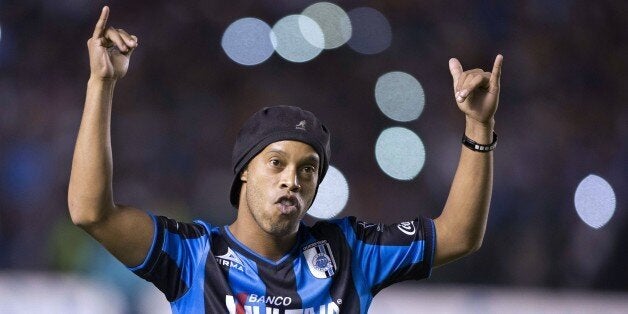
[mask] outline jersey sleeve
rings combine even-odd
[[[153,218],[154,228],[153,242],[145,259],[139,266],[128,268],[140,277],[154,284],[159,290],[163,292],[169,302],[173,302],[185,294],[191,286],[197,268],[202,267],[201,262],[204,253],[208,248],[208,230],[202,225],[198,223],[184,223],[162,216],[156,216],[149,214]]]
[[[430,218],[419,217],[411,221],[397,223],[386,225],[369,223],[358,220],[354,217],[348,217],[341,220],[341,227],[351,248],[355,266],[359,266],[365,282],[373,295],[377,294],[380,290],[394,283],[411,279],[417,280],[429,277],[433,263],[436,237],[434,223]]]

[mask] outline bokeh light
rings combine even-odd
[[[339,47],[346,43],[351,37],[351,22],[346,12],[340,7],[334,4],[327,2],[321,2],[308,6],[301,14],[310,18],[320,26],[324,36],[324,41],[322,46],[318,46],[316,42],[309,42],[319,48],[332,49]]]
[[[256,18],[249,17],[240,19],[232,23],[225,31],[223,35],[221,44],[223,49],[229,58],[238,63],[244,65],[254,65],[262,63],[270,57],[274,51],[270,36],[271,30],[270,26],[266,23]]]
[[[319,187],[317,195],[314,202],[308,211],[308,215],[321,219],[330,219],[337,215],[343,210],[347,203],[349,195],[349,189],[347,181],[344,175],[336,168],[330,165],[325,177]]]
[[[412,75],[402,72],[396,71],[387,73],[381,76],[377,81],[375,89],[375,96],[376,102],[381,111],[388,117],[396,121],[405,122],[417,119],[420,115],[423,109],[425,102],[425,97],[423,89],[420,83]]]
[[[324,45],[324,35],[319,25],[309,17],[301,15],[289,15],[278,21],[272,28],[271,41],[276,52],[282,57],[291,62],[306,62],[316,57],[321,52]]]
[[[615,194],[610,184],[602,178],[596,175],[591,174],[582,180],[579,184],[576,190],[574,200],[576,210],[580,218],[588,225],[596,229],[600,228],[606,224],[612,217],[614,213],[616,205],[616,199]]]
[[[392,39],[392,34],[390,24],[384,15],[375,9],[366,7],[359,7],[348,12],[352,27],[352,35],[348,43],[351,48],[357,52],[364,54],[375,54],[381,52],[390,46]]]
[[[375,151],[376,159],[379,166],[386,174],[395,179],[400,180],[411,180],[416,177],[423,167],[425,160],[425,148],[420,138],[411,130],[401,127],[392,127],[382,131],[376,142]]]

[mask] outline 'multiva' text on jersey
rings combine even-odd
[[[254,294],[250,294],[247,299],[246,305],[236,305],[236,301],[234,297],[230,295],[226,295],[225,301],[228,310],[230,314],[338,314],[340,310],[337,304],[333,302],[330,303],[304,309],[283,309],[293,301],[290,297],[274,296],[258,296]],[[249,303],[257,303],[260,305],[251,304]]]

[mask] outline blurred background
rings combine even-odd
[[[491,69],[496,54],[504,54],[501,97],[495,123],[500,142],[495,152],[495,176],[491,210],[483,246],[476,254],[435,270],[429,280],[389,288],[376,298],[373,313],[393,299],[398,304],[461,304],[451,312],[492,312],[487,304],[505,304],[511,311],[547,303],[553,305],[536,310],[564,312],[583,302],[596,306],[571,309],[611,312],[626,309],[628,297],[628,248],[620,240],[628,238],[626,203],[628,187],[628,89],[624,77],[628,72],[627,2],[621,1],[339,1],[330,7],[306,0],[161,1],[1,0],[0,5],[0,313],[30,312],[153,313],[168,307],[153,286],[137,278],[69,220],[66,197],[73,151],[81,117],[89,69],[86,45],[103,5],[111,6],[109,23],[139,37],[139,47],[132,56],[129,72],[116,86],[112,116],[115,201],[186,221],[199,218],[218,225],[232,222],[235,212],[227,199],[232,178],[231,149],[240,125],[254,112],[269,105],[296,105],[315,113],[332,132],[332,166],[337,169],[342,199],[333,214],[356,216],[366,221],[391,223],[422,215],[437,218],[445,202],[459,156],[464,117],[455,104],[447,60],[456,56],[465,68]],[[414,135],[397,142],[417,150],[408,157],[393,147],[392,164],[410,163],[408,173],[395,176],[377,153],[384,130],[400,126]],[[290,32],[290,15],[310,16],[306,23],[325,35],[322,43],[303,35],[312,46],[308,49],[288,46],[299,42]],[[394,71],[408,74],[384,84],[383,75]],[[410,106],[396,117],[385,112],[398,104]],[[460,303],[428,297],[434,295],[457,297]],[[274,26],[272,40],[251,35],[267,32]],[[336,35],[325,33],[332,28],[350,23]],[[345,24],[325,19],[326,12]],[[258,19],[246,25],[246,16]],[[394,87],[411,88],[395,92]]]

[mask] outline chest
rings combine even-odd
[[[350,268],[350,259],[326,240],[305,243],[277,262],[267,261],[249,252],[242,252],[240,248],[227,245],[219,250],[210,253],[207,259],[206,274],[214,274],[214,278],[206,278],[206,284],[224,286],[224,292],[219,295],[228,309],[241,307],[247,313],[247,306],[253,314],[258,310],[262,313],[274,313],[275,309],[282,313],[289,313],[292,309],[299,313],[337,313],[341,307],[344,299],[351,296],[352,278]],[[211,294],[208,298],[216,298],[215,292]]]

